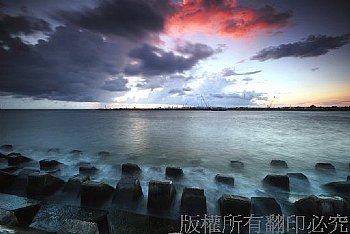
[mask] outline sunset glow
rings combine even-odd
[[[1,8],[0,24],[2,29],[0,47],[1,60],[0,105],[4,108],[63,108],[67,106],[78,108],[113,106],[169,106],[200,105],[198,101],[202,95],[212,106],[234,107],[239,106],[267,106],[273,98],[276,106],[338,105],[347,106],[350,99],[349,90],[350,82],[348,61],[350,53],[350,35],[346,23],[349,19],[347,2],[339,0],[318,2],[313,0],[302,3],[293,1],[197,0],[176,1],[152,0],[128,0],[72,2],[37,1],[32,4],[26,1],[4,1]]]

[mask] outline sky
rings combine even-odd
[[[102,108],[190,106],[201,106],[206,105],[227,107],[308,106],[313,104],[319,106],[350,106],[350,29],[350,0],[307,0],[303,1],[287,0],[92,0],[81,1],[61,0],[0,0],[0,108],[29,109],[46,108]]]

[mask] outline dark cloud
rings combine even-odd
[[[312,70],[310,71],[314,72],[319,70],[319,67],[315,67],[310,69]]]
[[[194,29],[207,32],[211,34],[214,33],[227,36],[236,37],[241,37],[253,33],[264,31],[271,32],[282,28],[289,25],[292,14],[290,11],[282,12],[278,12],[275,7],[268,5],[258,9],[254,7],[246,6],[244,7],[235,1],[229,0],[187,0],[185,4],[180,4],[176,13],[171,16],[168,23],[171,28],[181,32],[188,30],[190,31]]]
[[[1,75],[0,86],[0,92],[4,95],[13,95],[17,97],[31,97],[35,99],[43,99],[73,101],[104,101],[113,99],[112,93],[104,90],[121,91],[127,90],[125,80],[110,80],[116,77],[124,65],[124,59],[126,56],[129,45],[126,41],[111,42],[105,41],[98,35],[85,31],[80,31],[67,27],[58,27],[47,41],[41,40],[35,45],[25,45],[19,38],[14,38],[17,44],[13,45],[6,49],[0,47],[0,71]]]
[[[178,46],[176,50],[184,55],[177,55],[173,52],[170,51],[168,52],[162,49],[145,43],[142,47],[131,50],[128,57],[135,59],[138,63],[131,63],[126,67],[125,72],[126,74],[131,75],[143,74],[144,75],[152,75],[167,74],[179,72],[183,72],[190,69],[196,65],[200,60],[207,58],[214,54],[215,50],[206,45],[198,43],[197,44],[187,43],[184,45]]]
[[[1,36],[6,33],[8,35],[14,35],[23,34],[27,35],[32,34],[38,32],[51,32],[52,30],[47,22],[41,19],[40,19],[33,17],[18,16],[2,15],[0,18],[0,28]]]
[[[41,19],[38,19],[34,17],[14,16],[7,15],[3,13],[0,17],[0,47],[7,49],[14,48],[23,50],[28,49],[26,44],[23,43],[19,36],[27,35],[32,35],[36,33],[48,34],[52,32],[50,25],[45,21]]]
[[[239,73],[235,71],[236,70],[229,68],[227,68],[223,70],[223,75],[224,77],[231,76],[246,75],[251,75],[256,74],[262,72],[262,70],[260,70],[248,72]]]
[[[257,53],[255,56],[251,57],[251,60],[255,60],[264,61],[271,59],[277,59],[285,57],[297,57],[301,58],[310,57],[314,57],[326,54],[333,49],[337,49],[349,43],[350,41],[350,34],[345,34],[343,35],[334,37],[322,35],[310,35],[305,39],[301,41],[293,43],[278,45],[280,46],[266,48]]]
[[[126,91],[130,90],[130,89],[126,87],[128,80],[123,78],[118,78],[114,79],[105,81],[102,87],[101,88],[105,90],[107,90],[113,92],[117,92]]]
[[[284,27],[289,24],[289,20],[292,16],[292,12],[289,11],[285,12],[279,12],[273,7],[267,4],[266,6],[257,10],[253,10],[249,8],[238,7],[234,11],[252,15],[254,12],[254,17],[248,18],[250,17],[244,18],[246,17],[238,18],[234,18],[225,22],[225,32],[235,32],[239,30],[242,34],[248,32],[253,28],[263,29],[265,28],[276,29]]]
[[[169,14],[173,11],[173,5],[170,0],[109,0],[105,1],[100,1],[98,6],[93,9],[86,9],[82,11],[73,12],[65,11],[59,13],[60,17],[67,21],[67,23],[71,23],[80,27],[107,35],[114,35],[126,37],[134,39],[139,39],[144,37],[151,33],[158,33],[163,31],[166,17]]]

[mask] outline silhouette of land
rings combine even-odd
[[[161,110],[172,111],[350,111],[350,106],[339,107],[337,106],[321,107],[323,106],[317,107],[313,105],[312,105],[308,107],[302,107],[298,106],[292,107],[240,107],[168,107],[146,108],[135,108],[137,107],[131,108],[102,108],[97,110],[101,110],[110,111],[113,110],[145,110],[149,111],[152,110],[157,111]]]

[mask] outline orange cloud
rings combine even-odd
[[[263,31],[270,32],[281,28],[287,26],[292,15],[290,12],[279,12],[271,6],[267,6],[257,9],[239,6],[236,0],[184,0],[183,3],[177,4],[177,11],[166,21],[166,29],[168,33],[204,32],[210,34],[212,34],[235,37],[242,37],[255,32]]]

